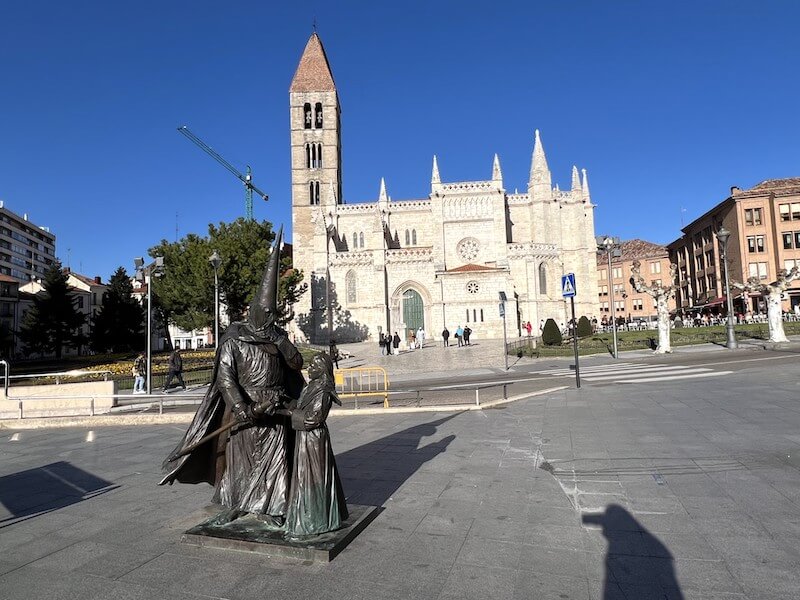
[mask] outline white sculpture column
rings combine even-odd
[[[658,354],[671,353],[670,324],[668,302],[670,298],[674,297],[676,288],[675,279],[678,267],[674,264],[670,264],[669,285],[653,281],[650,285],[646,284],[640,273],[641,261],[635,260],[632,266],[632,274],[630,282],[637,293],[645,293],[654,298],[656,305],[659,340],[658,345],[654,353]]]

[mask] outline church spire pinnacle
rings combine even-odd
[[[588,179],[587,172],[585,168],[582,171],[582,197],[583,201],[588,203],[591,200],[590,195]]]
[[[529,190],[532,196],[542,201],[549,200],[552,191],[551,186],[551,177],[539,131],[538,128],[535,132],[535,139],[530,172],[529,185]]]
[[[320,92],[335,91],[336,89],[329,63],[320,39],[315,29],[308,41],[293,78],[290,87],[290,92]]]
[[[382,176],[380,184],[379,201],[380,202],[388,202],[388,195],[386,190],[386,186],[384,178]]]
[[[438,164],[436,155],[433,155],[433,161],[431,181],[432,184],[440,184],[441,182]]]
[[[582,188],[580,180],[579,173],[577,166],[573,165],[572,170],[571,192],[577,192],[582,193]]]
[[[494,155],[492,173],[492,181],[500,182],[502,186],[502,180],[503,178],[498,155],[495,153]]]

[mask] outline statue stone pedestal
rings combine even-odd
[[[354,539],[358,536],[381,511],[381,507],[348,504],[349,517],[344,521],[340,529],[320,535],[296,539],[285,539],[283,532],[274,529],[250,515],[223,525],[213,523],[214,519],[219,511],[219,506],[210,507],[203,512],[207,519],[186,531],[181,538],[181,543],[202,547],[260,554],[270,557],[285,558],[317,562],[330,562]]]

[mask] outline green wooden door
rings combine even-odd
[[[423,301],[419,293],[412,289],[408,289],[403,295],[403,317],[406,327],[409,331],[415,331],[421,327],[424,327],[424,308]]]

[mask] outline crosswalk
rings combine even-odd
[[[664,364],[645,364],[621,362],[618,363],[580,367],[580,375],[582,380],[601,383],[651,383],[715,377],[729,374],[733,371],[719,371],[706,367]],[[556,377],[574,377],[575,373],[572,368],[547,369],[536,374]]]

